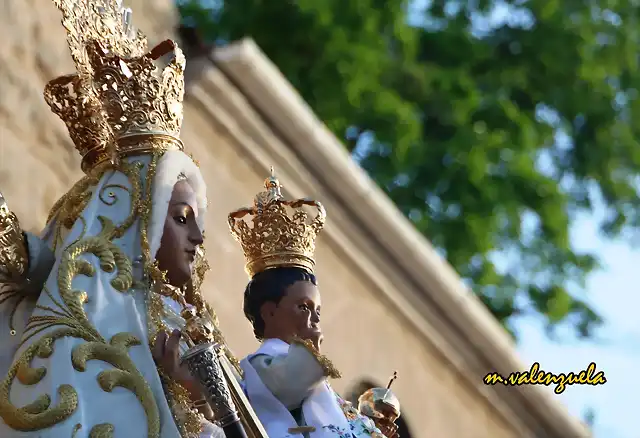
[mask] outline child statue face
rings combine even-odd
[[[195,192],[186,180],[181,180],[174,187],[169,205],[159,249],[156,258],[160,269],[167,272],[167,278],[170,284],[177,287],[181,287],[190,279],[192,265],[195,259],[197,247],[203,243],[202,233],[196,221],[198,212]]]
[[[321,298],[317,286],[307,281],[298,281],[287,288],[286,293],[277,303],[269,302],[264,304],[262,310],[262,317],[265,323],[265,336],[288,340],[295,336],[313,341],[318,347],[322,337],[320,322]]]

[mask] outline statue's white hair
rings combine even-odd
[[[179,180],[186,180],[195,192],[198,210],[197,215],[197,222],[201,231],[204,231],[204,220],[207,207],[206,186],[200,170],[190,157],[179,151],[166,151],[157,163],[156,172],[153,183],[152,198],[152,213],[148,231],[151,252],[151,256],[155,258],[161,242],[166,217],[174,186]]]

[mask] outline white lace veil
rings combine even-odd
[[[159,160],[155,176],[152,200],[153,212],[148,229],[151,255],[155,257],[160,246],[160,242],[173,187],[180,177],[185,178],[196,194],[198,209],[197,221],[201,231],[204,231],[204,219],[207,207],[206,185],[199,169],[191,159],[183,153],[175,151],[168,151]]]
[[[0,410],[4,419],[11,419],[10,429],[0,421],[0,437],[87,437],[90,431],[99,435],[113,431],[115,437],[141,437],[178,438],[179,432],[171,415],[149,347],[149,292],[145,282],[150,265],[148,258],[158,253],[169,201],[176,181],[185,177],[196,193],[198,205],[198,223],[202,227],[206,205],[206,189],[200,170],[186,154],[170,150],[161,156],[133,157],[122,163],[119,171],[106,170],[103,174],[85,178],[66,195],[46,230],[46,236],[55,249],[56,261],[26,328],[20,347],[7,377],[0,385]]]

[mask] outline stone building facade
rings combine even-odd
[[[384,383],[395,369],[400,377],[393,386],[402,402],[410,437],[471,438],[584,438],[590,434],[548,394],[536,387],[486,387],[481,378],[489,371],[507,372],[525,368],[515,357],[514,348],[503,331],[442,260],[348,156],[346,152],[252,41],[246,39],[190,61],[183,136],[187,149],[199,160],[207,181],[211,211],[207,220],[207,249],[212,267],[205,289],[219,316],[228,341],[237,355],[245,355],[257,346],[241,310],[242,294],[247,281],[240,250],[227,231],[226,216],[229,211],[251,203],[273,164],[288,196],[320,199],[328,209],[329,222],[319,241],[317,258],[323,301],[324,348],[345,376],[333,385],[344,394],[363,381]],[[53,202],[81,176],[78,156],[62,123],[50,112],[42,96],[43,85],[53,77],[74,71],[57,11],[50,0],[6,0],[2,3],[0,59],[0,188],[28,231],[39,231]],[[135,23],[154,42],[175,36],[176,12],[169,0],[130,0]]]

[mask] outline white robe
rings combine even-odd
[[[351,404],[341,399],[328,383],[322,368],[313,354],[302,345],[294,344],[290,345],[278,339],[267,339],[254,354],[250,355],[240,363],[244,373],[244,387],[251,404],[270,437],[285,438],[293,437],[316,438],[340,438],[383,437],[370,419],[359,415]],[[297,408],[301,408],[303,421],[299,424],[290,412]],[[310,426],[314,428],[313,432],[299,433],[294,432],[301,426]]]
[[[10,336],[8,321],[13,305],[10,299],[0,305],[3,326],[0,333],[0,438],[86,438],[93,431],[99,435],[112,429],[114,438],[146,438],[151,427],[159,426],[158,438],[181,438],[149,347],[148,311],[150,291],[146,289],[141,261],[141,226],[140,217],[119,237],[113,239],[109,248],[102,237],[105,220],[118,226],[130,215],[133,189],[132,179],[122,172],[108,170],[90,190],[88,202],[70,229],[57,236],[53,236],[51,223],[40,238],[29,236],[30,278],[45,288],[22,302],[14,318],[15,334]],[[152,258],[159,247],[172,190],[180,175],[185,175],[197,194],[199,213],[206,211],[206,192],[201,174],[191,159],[181,151],[167,151],[158,162],[152,189],[152,209],[148,231]],[[171,329],[183,325],[175,302],[163,298],[164,321]],[[127,265],[131,267],[135,284],[117,289],[113,281]],[[150,156],[130,157],[129,162],[138,161],[140,174],[133,180],[144,181],[150,160]],[[15,364],[32,351],[37,352],[28,366],[6,373]],[[203,438],[223,437],[222,430],[209,424]],[[105,263],[115,253],[126,258],[131,263]],[[77,271],[69,290],[69,267],[78,268],[84,262],[84,270]],[[67,333],[46,344],[41,343],[62,330]],[[97,254],[86,250],[91,243],[98,241]],[[52,323],[42,331],[38,329],[39,320]],[[205,217],[199,214],[199,226]],[[133,338],[136,342],[125,346]],[[54,237],[57,244],[53,252]]]

